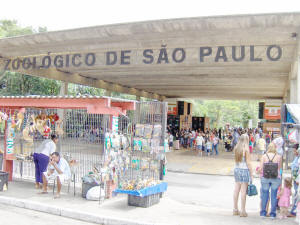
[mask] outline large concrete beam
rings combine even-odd
[[[37,69],[25,70],[21,68],[17,70],[11,69],[9,71],[18,72],[24,74],[35,76],[42,77],[50,79],[58,80],[69,83],[73,83],[93,87],[105,89],[111,91],[133,95],[139,96],[147,98],[154,99],[163,100],[164,96],[129,87],[125,87],[117,84],[106,82],[102,80],[92,79],[88,77],[83,76],[77,73],[69,73],[59,70],[55,68],[41,69]],[[0,58],[0,68],[5,68],[5,60],[2,58]]]
[[[297,81],[296,79],[292,79],[291,81],[290,79],[290,101],[288,101],[292,104],[297,104]]]
[[[289,93],[290,97],[289,102],[292,104],[300,104],[300,29],[296,37],[297,38],[297,42],[294,54],[294,58],[293,62],[291,66],[291,71],[289,74]]]

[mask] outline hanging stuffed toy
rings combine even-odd
[[[11,128],[15,129],[16,128],[16,124],[15,119],[16,121],[16,115],[14,114],[12,115],[11,116]]]
[[[44,128],[43,135],[44,138],[47,139],[50,137],[51,130],[50,126],[49,128],[47,124],[45,121],[43,128]]]
[[[56,133],[60,136],[62,136],[64,132],[63,129],[63,121],[61,120],[57,120],[56,123]]]
[[[16,124],[17,130],[21,131],[19,130],[21,130],[24,119],[24,114],[21,112],[20,111],[17,115],[17,122]]]
[[[38,132],[42,135],[43,135],[44,131],[44,126],[46,122],[47,121],[42,120],[42,118],[39,114],[39,116],[35,117],[35,127]]]
[[[26,126],[23,131],[23,138],[26,142],[33,143],[33,135],[32,137],[31,132],[32,134],[30,126]]]
[[[6,113],[0,112],[0,122],[5,121],[8,119],[8,115]]]

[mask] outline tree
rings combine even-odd
[[[79,95],[77,94],[86,95],[90,95],[101,96],[105,94],[105,90],[103,89],[97,88],[81,85],[73,84],[69,84],[68,91],[69,94],[72,95]]]
[[[3,95],[56,95],[59,93],[60,85],[61,85],[59,81],[42,78],[32,76],[14,72],[6,71],[1,78],[2,86],[1,84],[0,94]],[[15,20],[0,20],[0,38],[16,36],[33,34],[39,32],[46,32],[48,28],[44,27],[39,27],[37,31],[30,27],[20,27]]]
[[[250,119],[253,119],[253,124],[257,124],[258,118],[258,101],[230,101],[228,100],[224,101],[210,100],[206,101],[194,100],[190,100],[193,104],[193,114],[196,116],[206,116],[210,118],[210,123],[211,127],[215,128],[224,127],[228,123],[233,126],[247,127]]]

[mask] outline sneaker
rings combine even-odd
[[[296,217],[296,214],[291,213],[286,217]]]

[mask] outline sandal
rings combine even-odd
[[[61,197],[60,194],[56,194],[54,197],[54,199],[59,199]]]
[[[248,217],[248,215],[245,211],[244,213],[240,213],[240,217]]]
[[[233,211],[233,216],[237,216],[241,214],[240,213],[239,210],[235,209]]]

